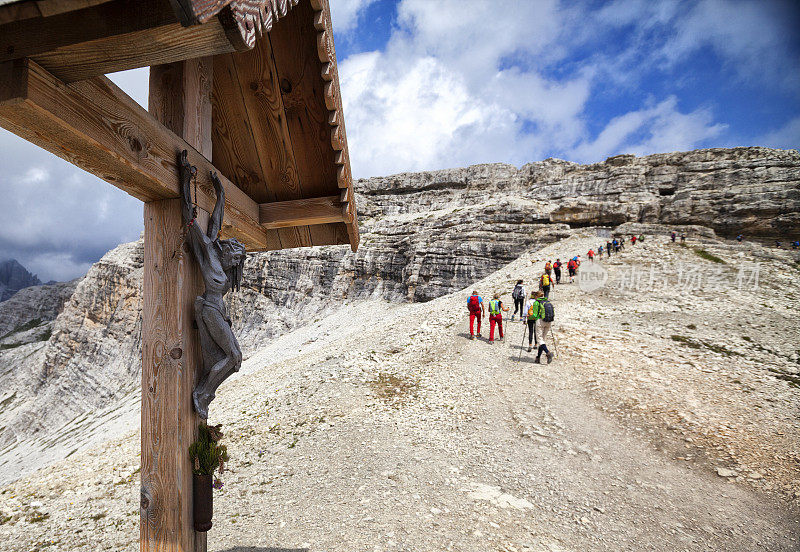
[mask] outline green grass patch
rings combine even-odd
[[[695,254],[704,259],[715,263],[722,264],[726,264],[725,261],[703,249],[697,248],[693,250]]]
[[[695,349],[707,349],[713,352],[721,354],[728,357],[737,356],[743,356],[741,353],[728,349],[723,346],[706,341],[697,341],[685,336],[677,335],[672,335],[671,339],[688,347]]]
[[[0,351],[16,348],[23,345],[25,343],[11,343],[7,344],[0,344]]]
[[[16,333],[23,332],[34,328],[42,323],[42,320],[39,318],[35,318],[17,327],[0,337],[0,339],[4,339]]]

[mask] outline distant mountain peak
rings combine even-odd
[[[15,259],[0,260],[0,301],[4,301],[8,299],[21,289],[33,286],[42,285],[42,283],[37,276],[31,273],[21,264]]]

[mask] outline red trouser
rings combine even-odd
[[[494,335],[495,323],[497,324],[499,333],[499,338],[502,339],[503,337],[502,314],[498,313],[499,314],[490,314],[490,341],[494,341]]]
[[[469,319],[470,321],[470,336],[474,336],[475,334],[473,330],[473,325],[476,318],[477,318],[477,333],[480,334],[481,328],[481,311],[470,311]]]

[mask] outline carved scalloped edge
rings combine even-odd
[[[298,4],[300,0],[236,0],[228,4],[219,14],[223,26],[227,31],[230,26],[230,22],[234,23],[240,36],[236,38],[234,46],[237,50],[244,50],[253,48],[256,41],[264,34],[269,32],[276,21],[287,14],[290,9]],[[203,16],[207,20],[212,14]],[[228,32],[229,40],[232,36]]]
[[[337,184],[341,191],[341,200],[343,204],[343,214],[353,250],[356,250],[359,240],[357,217],[353,195],[353,186],[342,106],[330,12],[329,0],[310,0],[314,13],[314,25],[317,32],[317,52],[319,60],[322,64],[321,75],[325,82],[324,93],[326,107],[329,111],[328,122],[331,127],[331,146],[336,153],[335,162],[337,166]]]

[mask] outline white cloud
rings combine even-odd
[[[143,226],[141,202],[108,184],[41,149],[35,147],[5,130],[0,129],[3,170],[0,180],[0,195],[3,199],[3,223],[0,227],[0,258],[15,258],[45,281],[52,279],[70,279],[82,274],[90,262],[97,260],[101,255],[121,242],[137,239]]]
[[[624,152],[639,155],[693,149],[706,140],[719,136],[727,128],[722,124],[714,124],[711,112],[706,109],[699,109],[689,113],[681,113],[677,106],[677,99],[672,96],[654,106],[626,113],[611,120],[595,139],[580,144],[574,149],[575,160],[586,162],[593,162],[615,154]]]
[[[782,149],[800,149],[800,115],[788,121],[781,127],[760,137],[757,141],[756,145],[760,145]]]
[[[359,19],[359,15],[371,4],[376,0],[333,0],[330,2],[331,16],[333,26],[337,33],[347,33],[353,30],[357,25]]]

